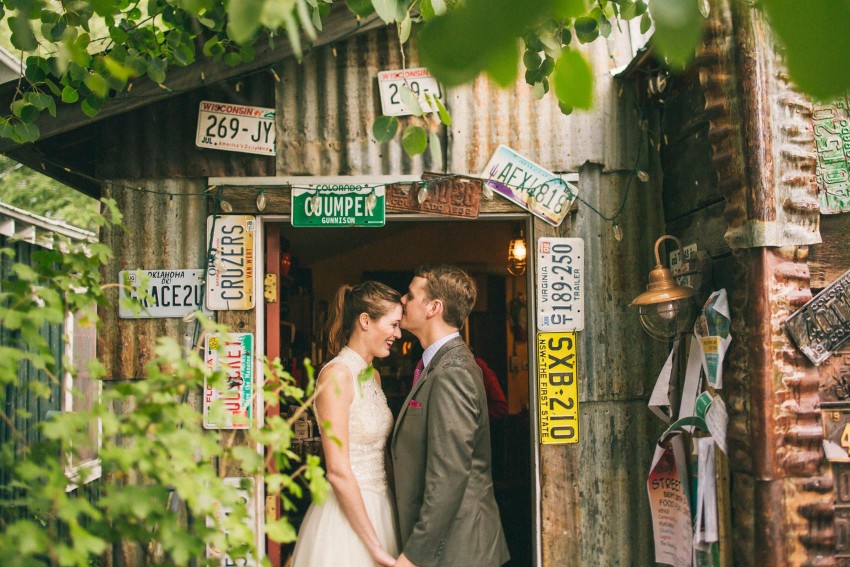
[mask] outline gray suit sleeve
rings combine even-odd
[[[403,552],[415,565],[433,565],[435,554],[439,554],[464,497],[471,469],[474,443],[480,410],[473,376],[461,367],[450,367],[438,375],[431,375],[428,379],[434,379],[428,402],[427,440],[428,444],[427,465],[424,497],[418,520]]]

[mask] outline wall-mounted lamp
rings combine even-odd
[[[526,270],[527,251],[525,239],[524,230],[520,230],[519,236],[510,241],[508,256],[508,271],[511,275],[520,276],[524,274]]]
[[[644,328],[653,338],[664,341],[670,341],[680,334],[688,331],[693,322],[695,311],[694,297],[697,293],[694,289],[677,285],[670,270],[662,265],[659,253],[660,244],[666,239],[673,240],[677,245],[684,259],[681,242],[675,237],[670,235],[664,235],[655,242],[655,253],[656,265],[650,272],[647,290],[634,299],[630,305],[638,307],[640,321]],[[679,276],[697,273],[701,270],[697,269],[677,274]]]

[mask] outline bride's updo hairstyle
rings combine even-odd
[[[361,313],[365,313],[373,320],[377,320],[391,311],[396,305],[400,304],[401,296],[397,291],[382,283],[375,281],[367,281],[354,286],[346,285],[341,286],[336,293],[329,319],[328,334],[328,353],[334,357],[346,344],[354,329],[354,325]]]

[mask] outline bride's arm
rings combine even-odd
[[[316,403],[320,419],[330,421],[330,432],[322,431],[322,444],[325,456],[327,471],[327,478],[345,516],[355,533],[365,545],[373,559],[381,565],[392,566],[396,560],[384,550],[368,517],[358,483],[351,468],[349,449],[349,413],[354,394],[353,380],[346,368],[338,364],[327,366],[320,375],[318,381],[322,388],[317,397]]]

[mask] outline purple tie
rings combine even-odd
[[[421,374],[424,368],[424,364],[422,359],[420,359],[415,367],[413,377],[412,388],[415,388],[421,376]]]

